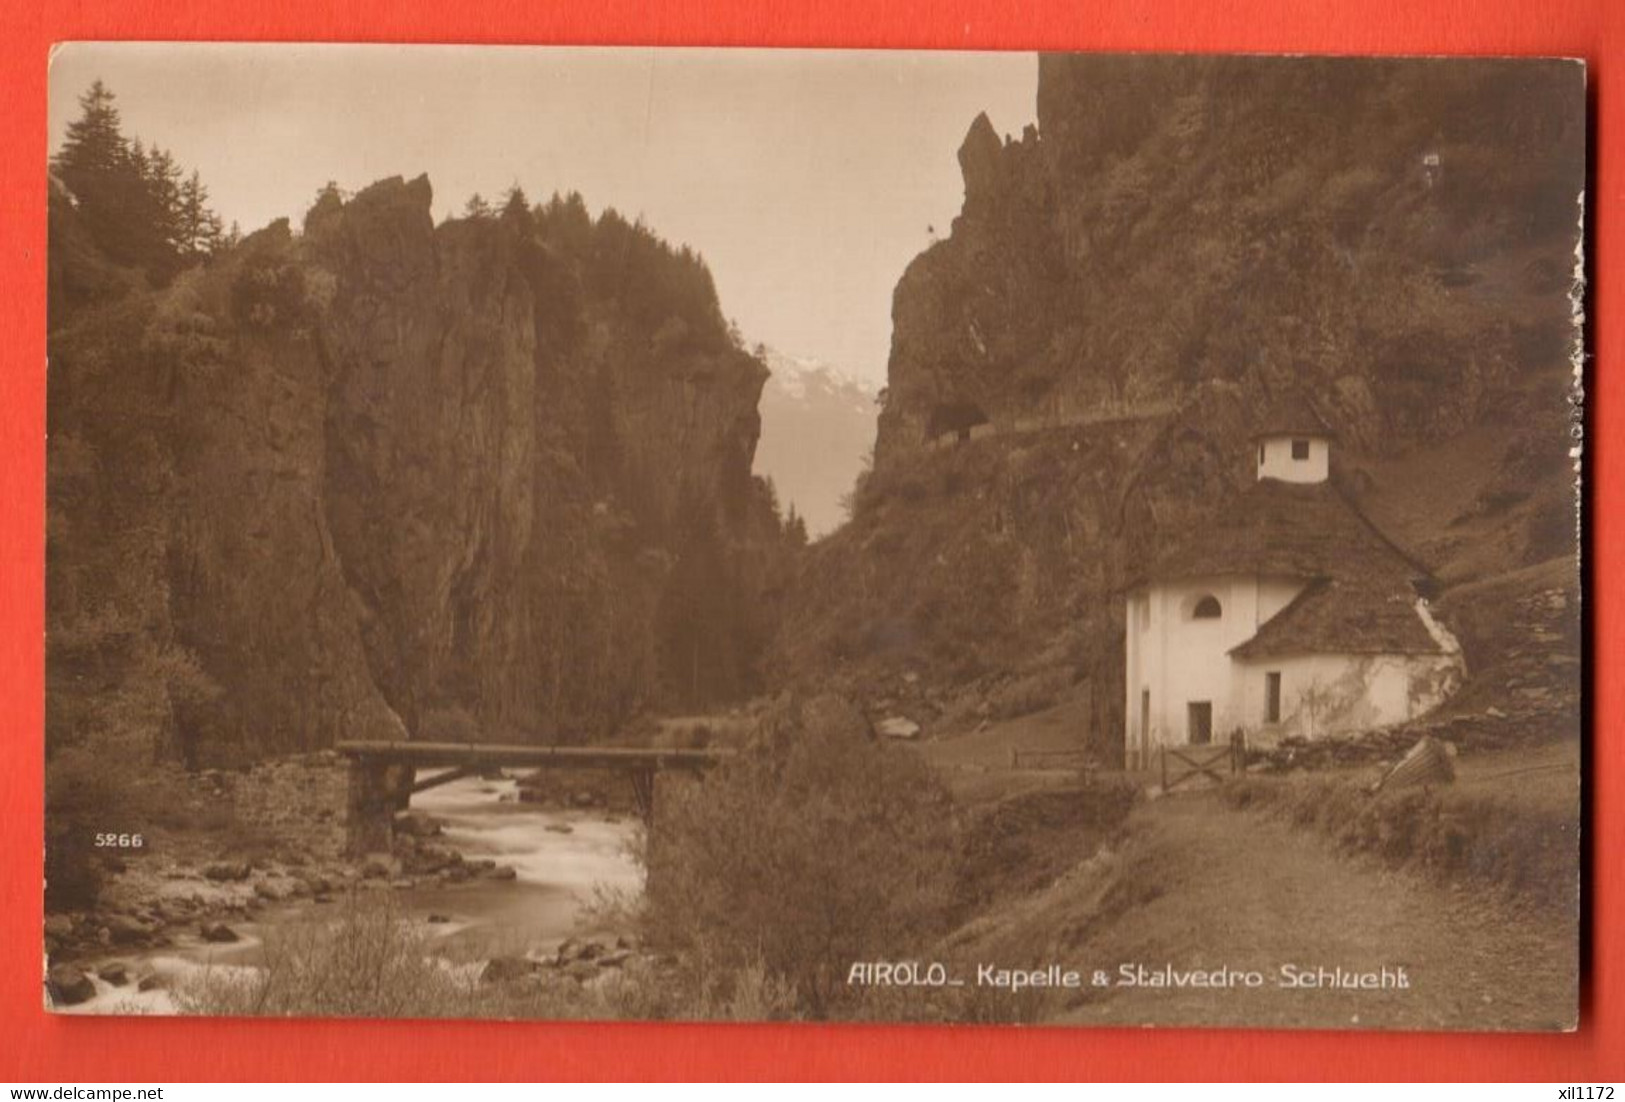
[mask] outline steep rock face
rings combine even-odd
[[[366,610],[348,584],[324,495],[327,482],[326,374],[315,329],[293,285],[292,238],[284,222],[251,237],[219,272],[193,272],[165,295],[148,336],[172,381],[173,411],[167,416],[175,458],[174,495],[164,508],[171,550],[168,580],[178,639],[197,652],[220,691],[212,700],[178,709],[177,720],[188,759],[207,759],[223,750],[323,746],[342,738],[402,738],[406,731],[368,667],[362,633]],[[254,287],[253,301],[226,289]]]
[[[674,314],[648,334],[613,301],[596,299],[566,258],[539,240],[526,219],[474,219],[432,226],[427,180],[382,182],[346,203],[320,205],[306,222],[311,254],[335,287],[322,330],[330,375],[327,502],[345,570],[368,612],[365,631],[374,672],[414,727],[428,707],[462,706],[485,724],[530,731],[593,724],[594,698],[608,696],[624,707],[653,694],[655,676],[636,641],[664,593],[665,575],[682,553],[683,524],[726,536],[743,532],[752,492],[749,471],[759,426],[754,409],[766,371],[752,358],[722,344],[695,350],[670,334],[694,323]]]
[[[409,724],[417,726],[427,702],[450,696],[464,706],[488,701],[491,686],[459,686],[454,694],[443,683],[452,670],[513,669],[523,651],[517,620],[529,609],[523,567],[540,503],[536,497],[536,344],[532,292],[518,266],[519,234],[446,233],[436,241],[426,180],[377,184],[345,205],[321,204],[306,222],[310,253],[334,289],[320,333],[328,369],[323,497],[347,578],[366,612],[365,635],[372,671]]]

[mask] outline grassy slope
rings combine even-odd
[[[1412,990],[1384,993],[1264,989],[1254,992],[1122,990],[1052,1010],[1061,1019],[1075,1022],[1445,1028],[1551,1028],[1573,1022],[1576,1007],[1577,941],[1573,927],[1527,912],[1487,891],[1439,884],[1337,856],[1322,840],[1272,818],[1231,812],[1212,794],[1166,800],[1143,810],[1118,874],[1138,887],[1141,900],[1091,938],[1079,963],[1111,969],[1121,962],[1257,968],[1272,973],[1283,963],[1361,969],[1404,964],[1413,979]],[[1031,957],[1041,940],[1019,924],[977,950]],[[1062,929],[1077,921],[1066,913],[1077,895],[1056,891],[1044,926]]]

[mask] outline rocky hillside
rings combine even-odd
[[[1307,387],[1356,445],[1386,451],[1459,430],[1495,409],[1521,377],[1564,361],[1572,343],[1567,306],[1583,177],[1583,71],[1573,63],[1466,63],[1062,55],[1041,59],[1037,127],[1011,142],[978,117],[959,151],[967,196],[951,236],[915,259],[896,291],[888,402],[877,451],[881,462],[982,417],[997,429],[1167,412],[1194,385],[1220,379],[1240,383],[1251,396],[1290,383]]]
[[[326,745],[339,738],[426,737],[582,740],[602,736],[638,708],[664,703],[688,707],[750,692],[784,538],[764,485],[750,475],[765,368],[730,336],[704,264],[609,211],[595,220],[576,196],[433,224],[429,181],[384,180],[348,199],[330,188],[296,231],[280,221],[157,287],[100,254],[66,188],[53,195],[50,441],[50,724],[57,745],[92,743],[133,730],[157,731],[191,762]]]
[[[846,519],[845,503],[870,458],[875,440],[877,406],[874,388],[817,361],[800,359],[766,348],[764,358],[771,374],[761,396],[762,438],[756,454],[756,471],[773,482],[781,503],[802,518],[812,539],[828,534]]]
[[[859,491],[857,520],[813,552],[777,656],[790,674],[843,670],[894,691],[899,670],[948,688],[915,706],[927,715],[954,716],[957,688],[974,683],[982,710],[1002,694],[1041,703],[1091,682],[1098,738],[1120,729],[1120,590],[1133,564],[1166,541],[1212,521],[1251,479],[1251,417],[1287,390],[1307,392],[1341,435],[1333,477],[1351,497],[1424,520],[1403,533],[1435,551],[1433,565],[1462,581],[1572,552],[1574,532],[1569,454],[1572,291],[1584,170],[1583,72],[1572,64],[1345,62],[1321,59],[1058,56],[1041,59],[1037,126],[1013,141],[978,117],[960,149],[966,200],[950,234],[911,263],[894,294],[894,340],[873,473]],[[1407,487],[1426,493],[1430,478],[1457,486],[1445,510],[1406,505]],[[1449,538],[1453,521],[1470,526],[1474,541]]]

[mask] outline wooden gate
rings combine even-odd
[[[1198,776],[1206,776],[1222,784],[1228,774],[1234,774],[1242,768],[1242,748],[1239,742],[1220,745],[1163,746],[1161,754],[1162,789],[1166,794],[1177,786]]]

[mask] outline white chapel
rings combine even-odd
[[[1252,745],[1270,745],[1289,735],[1313,738],[1399,724],[1439,706],[1459,685],[1465,670],[1459,644],[1432,616],[1422,595],[1428,573],[1374,527],[1329,478],[1335,434],[1308,401],[1294,396],[1266,413],[1254,438],[1256,480],[1224,518],[1153,560],[1125,595],[1125,762],[1130,769],[1147,767],[1161,746],[1226,742],[1241,734]]]

